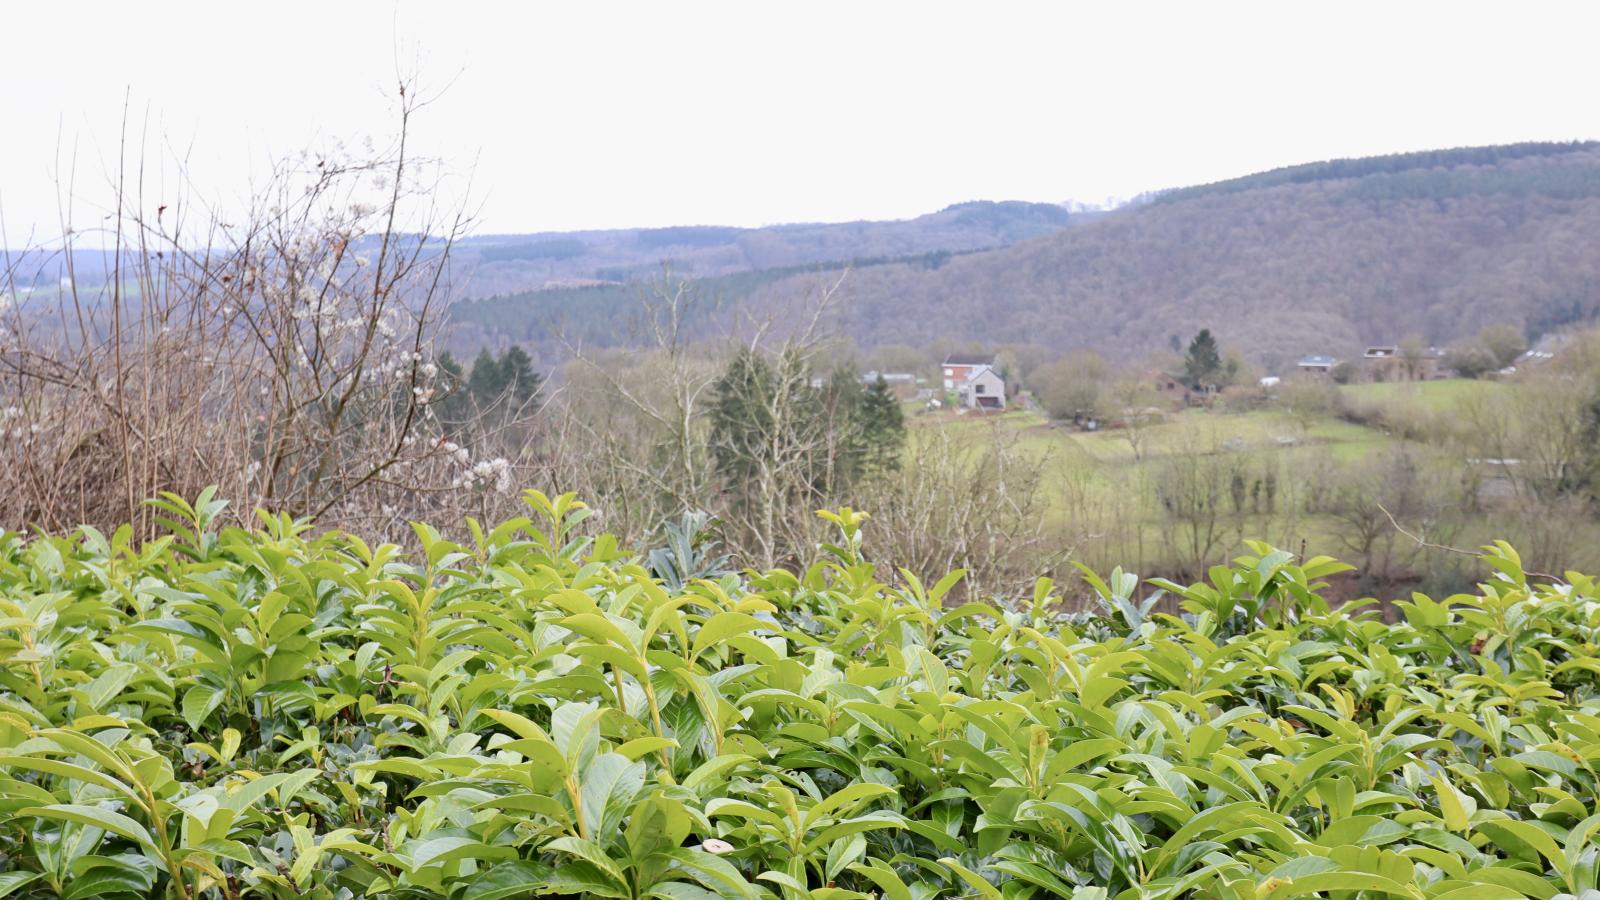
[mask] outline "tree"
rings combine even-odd
[[[506,384],[502,370],[498,362],[488,349],[484,348],[474,360],[467,381],[467,391],[475,405],[480,408],[487,408],[499,397]]]
[[[1223,380],[1224,368],[1216,340],[1208,329],[1202,329],[1190,342],[1184,361],[1184,376],[1186,384],[1193,390],[1219,387]]]
[[[1479,378],[1486,374],[1499,368],[1495,355],[1487,348],[1477,341],[1469,341],[1452,347],[1445,354],[1445,364],[1462,377],[1472,379]]]
[[[440,355],[437,362],[439,371],[438,388],[441,393],[435,403],[437,414],[446,427],[453,429],[458,428],[468,420],[472,408],[466,385],[466,375],[462,364],[447,351]]]
[[[1121,426],[1119,433],[1128,443],[1136,461],[1142,459],[1148,436],[1147,426],[1159,420],[1161,416],[1155,406],[1158,400],[1155,390],[1148,379],[1129,376],[1114,381],[1110,388],[1110,404],[1115,411]]]
[[[1277,400],[1303,431],[1308,431],[1318,420],[1332,413],[1337,401],[1337,388],[1327,380],[1314,376],[1297,376],[1289,379],[1277,391]]]
[[[713,386],[714,398],[709,415],[711,432],[710,445],[715,469],[729,484],[737,484],[752,477],[770,448],[774,426],[770,403],[776,377],[767,359],[754,351],[742,348],[730,362],[724,373]]]
[[[1479,331],[1478,341],[1495,359],[1498,367],[1502,368],[1512,365],[1527,348],[1527,341],[1521,329],[1510,324],[1492,324]]]
[[[514,406],[519,407],[536,396],[541,388],[542,381],[541,376],[534,370],[532,358],[519,346],[513,345],[504,352],[499,361],[499,376],[510,400]]]
[[[1398,354],[1402,369],[1407,380],[1416,381],[1422,378],[1429,354],[1426,344],[1418,337],[1412,336],[1403,340],[1398,347]]]
[[[904,415],[899,401],[891,392],[888,384],[881,375],[865,390],[857,409],[863,451],[862,469],[866,475],[898,470],[905,441]]]
[[[1037,368],[1031,379],[1036,396],[1049,415],[1056,419],[1072,420],[1103,415],[1107,400],[1107,382],[1110,368],[1100,355],[1092,351],[1079,351]]]

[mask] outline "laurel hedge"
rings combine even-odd
[[[1026,598],[964,597],[958,571],[930,584],[868,557],[868,519],[854,510],[824,513],[838,534],[803,571],[690,572],[663,580],[647,557],[594,530],[582,503],[528,492],[528,516],[488,527],[466,522],[459,542],[418,524],[411,550],[264,514],[255,530],[216,527],[221,501],[154,500],[168,534],[149,543],[85,528],[65,536],[0,533],[0,895],[23,897],[309,897],[892,898],[1432,897],[1465,900],[1594,896],[1600,871],[1595,583],[1583,575],[1532,584],[1508,545],[1485,550],[1486,579],[1476,594],[1397,601],[1398,623],[1386,623],[1371,602],[1332,606],[1318,591],[1340,564],[1257,546],[1198,585],[1162,584],[1182,613],[1158,613],[1132,574],[1084,575],[1093,608],[1074,614],[1047,578]]]

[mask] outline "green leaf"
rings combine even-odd
[[[460,900],[500,900],[538,893],[548,893],[553,876],[552,867],[541,862],[528,860],[518,860],[498,863],[467,879],[467,887]]]
[[[644,785],[646,766],[616,753],[606,753],[596,757],[582,775],[582,818],[591,837],[609,833],[619,826],[627,810]]]
[[[200,732],[202,723],[224,701],[224,693],[206,685],[196,685],[185,693],[182,703],[182,716],[193,731]]]
[[[104,773],[59,760],[43,757],[8,755],[0,755],[0,767],[22,768],[96,785],[122,794],[135,803],[142,805],[143,799],[135,790],[122,782]]]
[[[41,877],[41,873],[35,872],[12,871],[8,872],[0,872],[0,897],[5,897],[26,886]]]
[[[1001,892],[977,873],[963,865],[956,859],[949,857],[943,857],[937,861],[951,870],[981,896],[989,900],[1001,900],[1002,896]]]
[[[152,854],[159,855],[159,849],[148,831],[136,821],[122,814],[99,807],[77,804],[54,804],[47,806],[25,808],[17,811],[16,815],[22,817],[29,816],[67,821],[95,827],[135,842]]]
[[[691,656],[697,658],[710,648],[723,642],[734,635],[746,633],[766,626],[761,621],[743,613],[729,612],[719,612],[705,621],[695,635]]]

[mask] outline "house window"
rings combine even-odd
[[[981,395],[985,393],[985,386],[981,383],[975,385],[974,389],[976,394]]]
[[[944,370],[944,375],[947,377],[952,377],[954,373],[953,368],[946,367]]]

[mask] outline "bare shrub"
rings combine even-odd
[[[66,274],[62,289],[49,289],[11,259],[1,280],[5,333],[0,339],[0,405],[13,439],[0,478],[0,526],[132,523],[146,533],[152,522],[141,500],[166,490],[190,497],[215,483],[240,517],[257,506],[340,525],[445,515],[482,505],[484,491],[509,494],[515,485],[515,461],[478,459],[437,421],[431,406],[442,397],[433,351],[455,241],[468,226],[468,216],[436,207],[433,190],[446,174],[438,164],[415,157],[407,142],[413,115],[426,104],[410,83],[399,85],[397,137],[389,147],[356,154],[339,146],[279,163],[239,218],[225,219],[189,196],[149,209],[136,169],[117,173],[104,287],[81,288],[73,268],[91,234],[68,233],[57,257]]]
[[[1016,438],[997,427],[976,440],[940,427],[922,428],[901,471],[867,487],[859,506],[872,511],[870,544],[875,554],[920,575],[966,569],[966,589],[987,595],[1026,596],[1034,580],[1063,562],[1072,552],[1047,525],[1044,498],[1041,488],[1046,463],[1017,449]]]

